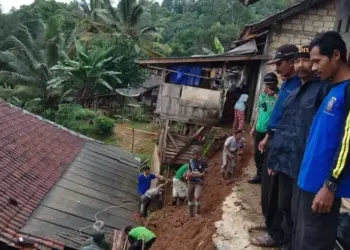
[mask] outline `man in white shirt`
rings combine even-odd
[[[151,203],[152,200],[156,198],[157,198],[158,194],[159,194],[163,191],[166,184],[167,184],[167,180],[166,182],[162,184],[155,188],[149,189],[145,194],[141,196],[141,205],[140,212],[141,216],[145,217],[146,218],[148,214],[148,208]]]
[[[225,180],[227,175],[231,180],[236,164],[237,154],[244,146],[244,140],[242,130],[238,130],[234,132],[233,136],[227,138],[224,144],[223,155],[223,163],[221,168],[222,178],[224,180]]]

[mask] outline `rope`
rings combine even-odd
[[[125,207],[129,205],[134,205],[138,203],[130,202],[128,202],[124,204],[119,206],[113,206],[107,207],[107,208],[96,213],[94,217],[95,217],[95,223],[91,226],[87,226],[80,229],[79,228],[79,232],[80,236],[81,234],[84,229],[91,228],[95,229],[96,231],[101,230],[104,226],[104,222],[100,220],[100,222],[97,217],[100,213],[105,212],[106,212],[110,209],[115,208],[121,208]]]

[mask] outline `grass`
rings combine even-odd
[[[142,123],[134,122],[130,122],[130,124],[129,124],[131,128],[142,130],[149,132],[151,132],[155,131],[155,128],[153,124],[151,123]]]

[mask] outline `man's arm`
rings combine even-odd
[[[343,129],[342,138],[341,142],[338,148],[338,151],[335,158],[334,162],[328,181],[335,183],[339,183],[338,182],[349,160],[350,135],[350,85],[346,86],[345,100],[346,112],[347,114]]]

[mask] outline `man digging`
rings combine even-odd
[[[234,135],[226,139],[224,146],[222,157],[223,157],[223,163],[221,168],[222,178],[224,181],[228,179],[231,180],[233,176],[234,170],[236,166],[237,156],[238,158],[238,152],[243,149],[244,145],[244,140],[242,132],[242,130],[238,130],[234,132]]]
[[[194,149],[192,158],[189,162],[189,168],[187,173],[188,187],[188,199],[189,213],[192,218],[195,214],[200,216],[200,199],[202,195],[203,185],[204,181],[204,177],[207,172],[207,164],[200,154],[200,149]]]

